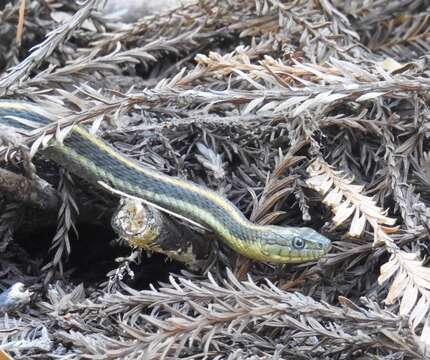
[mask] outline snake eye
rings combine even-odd
[[[301,238],[299,237],[295,237],[294,236],[293,243],[294,248],[299,249],[303,249],[305,245],[305,241]]]

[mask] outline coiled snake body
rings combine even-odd
[[[328,252],[330,245],[329,240],[311,228],[287,227],[268,225],[263,226],[252,223],[229,201],[211,190],[188,181],[177,179],[142,166],[138,163],[124,156],[107,144],[76,124],[62,143],[52,140],[45,151],[47,156],[76,175],[92,183],[105,182],[119,191],[145,200],[169,211],[178,214],[213,230],[216,235],[235,251],[245,256],[256,260],[279,263],[299,263],[318,259]],[[0,129],[28,130],[49,124],[52,121],[39,106],[28,102],[8,100],[1,100],[0,105]]]

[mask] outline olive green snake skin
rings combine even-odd
[[[52,140],[45,152],[47,157],[83,179],[95,184],[104,182],[113,188],[129,195],[143,199],[160,207],[209,228],[232,249],[246,257],[260,261],[279,263],[296,263],[317,260],[327,253],[330,247],[330,240],[311,228],[287,227],[268,225],[263,226],[252,223],[229,201],[211,190],[193,183],[168,176],[143,166],[121,154],[110,146],[81,127],[75,125],[62,143]],[[30,129],[46,125],[52,121],[40,107],[33,103],[11,100],[0,100],[0,128],[10,128],[16,131]]]

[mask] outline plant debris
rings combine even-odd
[[[430,359],[430,271],[428,266],[430,223],[430,163],[429,50],[430,26],[426,0],[362,1],[200,0],[125,23],[103,12],[104,1],[29,0],[0,3],[0,98],[31,100],[56,117],[53,124],[23,132],[16,139],[0,127],[0,275],[4,295],[18,286],[26,301],[1,310],[1,349],[15,358],[232,359],[276,358],[319,359]],[[202,266],[191,268],[157,253],[141,252],[118,240],[110,226],[118,197],[94,187],[47,161],[42,150],[51,138],[64,139],[74,124],[83,124],[122,153],[164,173],[200,183],[230,198],[254,223],[312,227],[333,241],[331,252],[317,263],[284,266],[250,262],[209,236],[208,258]],[[23,194],[10,195],[8,178],[25,185]],[[174,225],[205,236],[187,223]]]

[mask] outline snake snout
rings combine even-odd
[[[309,245],[309,247],[311,247],[315,249],[320,250],[326,253],[330,250],[331,246],[331,241],[326,237],[322,235],[315,230],[311,228],[300,228],[303,232],[303,237],[308,241]]]

